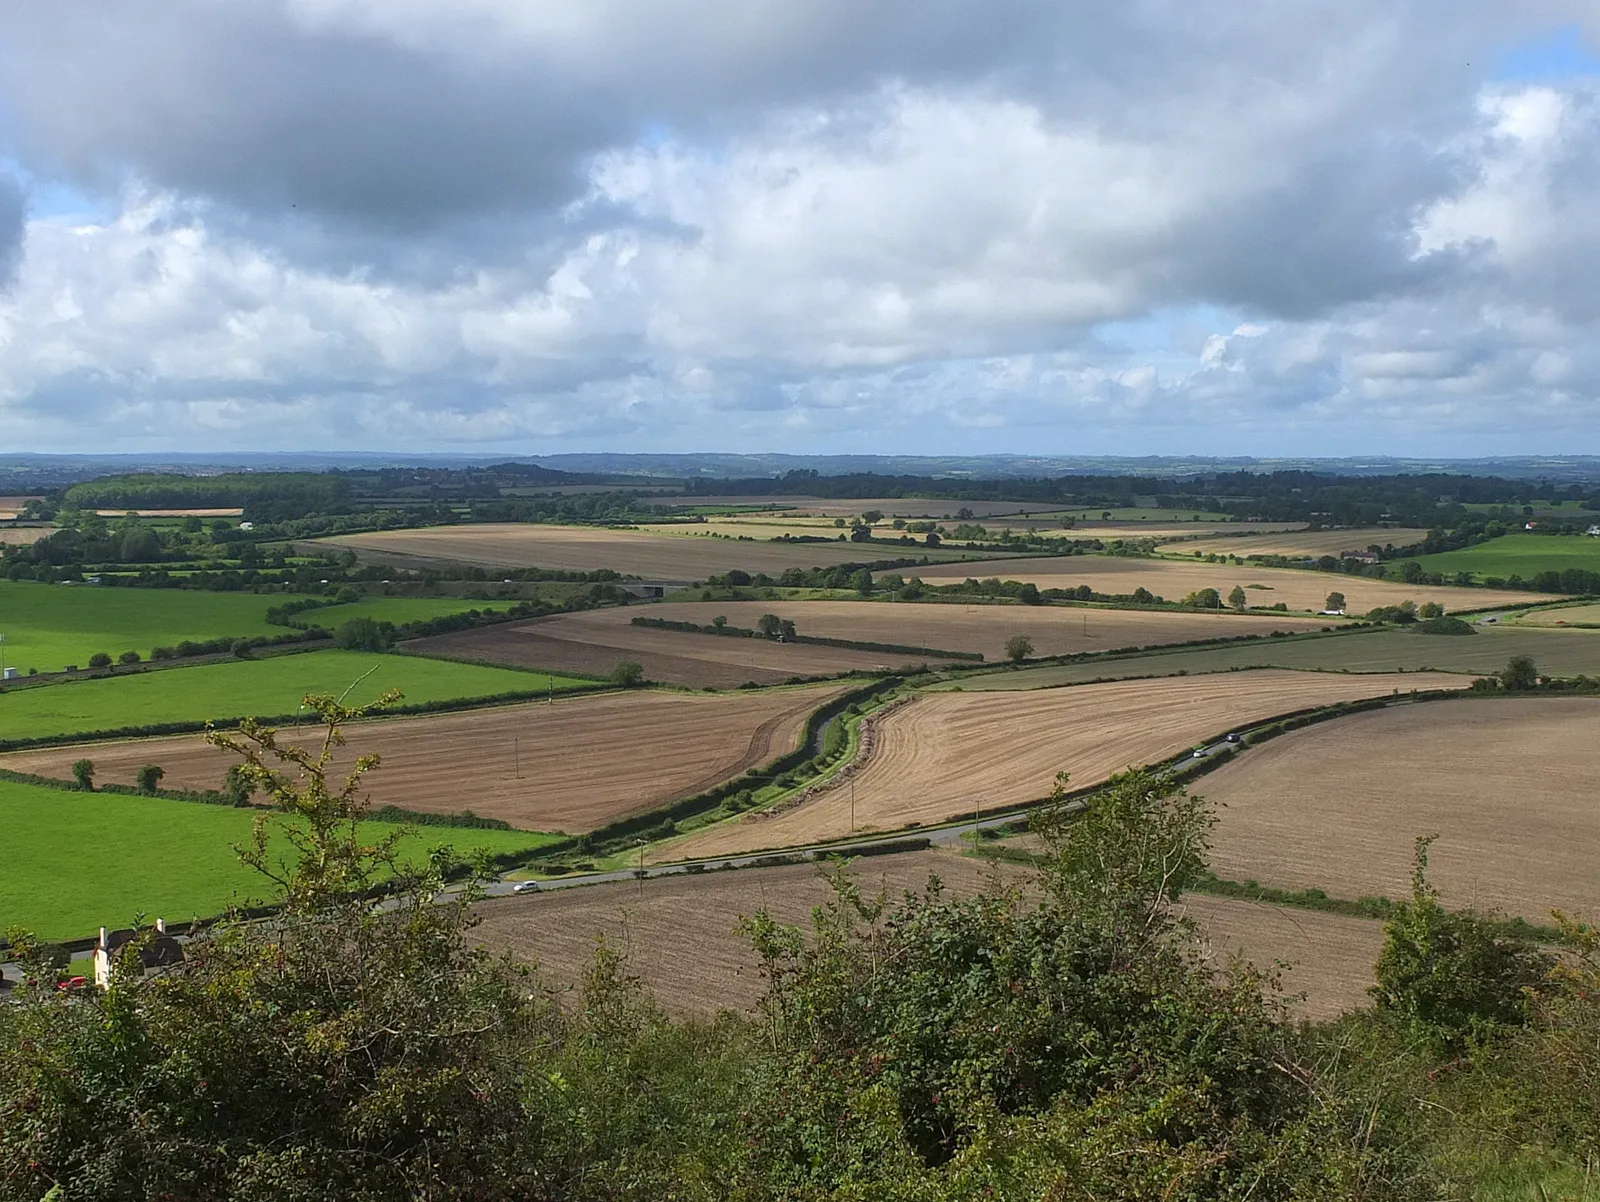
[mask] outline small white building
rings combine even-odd
[[[1600,525],[1591,525],[1586,532],[1589,536],[1596,537],[1600,537]]]
[[[127,947],[140,933],[133,930],[108,931],[103,926],[99,933],[99,941],[93,953],[93,972],[95,984],[102,989],[108,986],[114,965]],[[172,936],[167,934],[164,919],[157,918],[155,926],[155,933],[139,950],[143,971],[162,970],[183,962],[184,956],[182,945]]]

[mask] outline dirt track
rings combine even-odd
[[[1121,682],[1021,693],[939,693],[918,697],[885,720],[878,733],[878,752],[854,776],[854,788],[844,783],[788,811],[769,816],[756,813],[718,825],[671,845],[663,857],[703,856],[798,845],[851,834],[852,793],[858,830],[894,830],[912,822],[930,824],[1049,796],[1056,771],[1069,771],[1073,789],[1093,785],[1131,766],[1159,762],[1226,728],[1313,706],[1405,691],[1467,686],[1471,678],[1430,673],[1355,675],[1264,670],[1204,676]]]
[[[1417,602],[1438,601],[1451,612],[1546,599],[1547,595],[1501,590],[1419,586],[1319,571],[1102,556],[1079,556],[1063,558],[1039,558],[933,565],[918,571],[931,584],[973,577],[1033,581],[1040,589],[1086,586],[1106,594],[1131,594],[1140,586],[1172,602],[1205,588],[1216,588],[1224,600],[1236,585],[1245,588],[1251,606],[1266,607],[1283,601],[1290,610],[1320,612],[1330,591],[1344,592],[1352,615],[1411,599]]]
[[[808,713],[839,692],[836,688],[812,687],[757,693],[713,695],[643,692],[563,699],[555,702],[359,724],[350,728],[350,753],[379,752],[384,766],[369,778],[374,804],[450,813],[464,810],[505,820],[522,829],[578,833],[708,788],[795,747]],[[131,784],[140,765],[155,763],[164,768],[166,788],[216,788],[230,759],[195,736],[186,736],[0,755],[0,767],[69,779],[71,762],[86,755],[94,761],[99,781]]]
[[[759,961],[737,924],[764,906],[780,921],[808,927],[811,908],[826,899],[828,891],[818,866],[806,865],[647,880],[496,900],[481,907],[484,921],[475,934],[485,945],[538,963],[550,980],[571,986],[580,981],[601,933],[628,952],[630,965],[662,1005],[675,1013],[705,1017],[721,1009],[748,1010],[764,992]],[[1298,963],[1285,979],[1288,993],[1307,992],[1308,1002],[1295,1008],[1308,1017],[1325,1017],[1363,1003],[1382,936],[1377,923],[1190,895],[1182,906],[1208,933],[1215,962],[1222,966],[1237,948],[1264,966],[1279,958]],[[927,852],[858,860],[853,873],[866,893],[885,887],[892,897],[925,886],[929,872],[936,872],[952,896],[968,895],[982,888],[989,870],[978,861],[948,852]],[[1024,878],[1025,869],[1005,868],[1008,878]]]
[[[1196,789],[1223,807],[1211,857],[1218,875],[1295,888],[1316,886],[1337,897],[1407,896],[1414,839],[1418,835],[1439,834],[1431,855],[1432,877],[1449,905],[1483,904],[1545,922],[1552,905],[1584,913],[1593,922],[1600,912],[1600,698],[1536,697],[1433,703],[1349,717],[1282,736],[1205,778]]]

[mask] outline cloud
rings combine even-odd
[[[29,176],[94,193],[106,218],[30,217],[0,186],[0,268],[15,268],[0,305],[0,427],[11,441],[66,445],[86,426],[110,445],[749,447],[883,444],[881,449],[1141,449],[1374,450],[1411,438],[1422,449],[1551,436],[1598,451],[1595,266],[1600,266],[1600,105],[1593,80],[1494,81],[1500,50],[1591,14],[1568,4],[1320,3],[1090,6],[1002,0],[998,4],[761,0],[736,12],[699,0],[573,5],[405,0],[182,0],[135,14],[109,0],[79,0],[14,12],[0,55],[0,149]]]

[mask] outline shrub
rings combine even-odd
[[[80,788],[85,791],[93,791],[94,786],[93,782],[94,768],[93,761],[83,757],[73,763],[71,769],[74,778]]]
[[[88,661],[88,666],[93,669],[104,668],[111,668],[113,661],[109,654],[101,652],[91,655]]]
[[[152,794],[156,791],[165,774],[160,766],[152,764],[146,764],[139,769],[136,775],[137,788],[142,792]]]
[[[139,652],[134,650],[129,650],[122,653],[118,658],[119,663],[125,665],[134,665],[140,663],[142,658]]]
[[[643,666],[635,661],[625,661],[617,662],[609,675],[610,682],[623,687],[636,687],[644,683],[645,678]]]

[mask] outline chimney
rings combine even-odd
[[[106,928],[102,926],[99,931],[99,948],[103,950],[107,948],[108,944],[108,933]]]
[[[166,928],[164,918],[158,918],[156,921],[155,926],[157,933],[163,935],[166,933]]]

